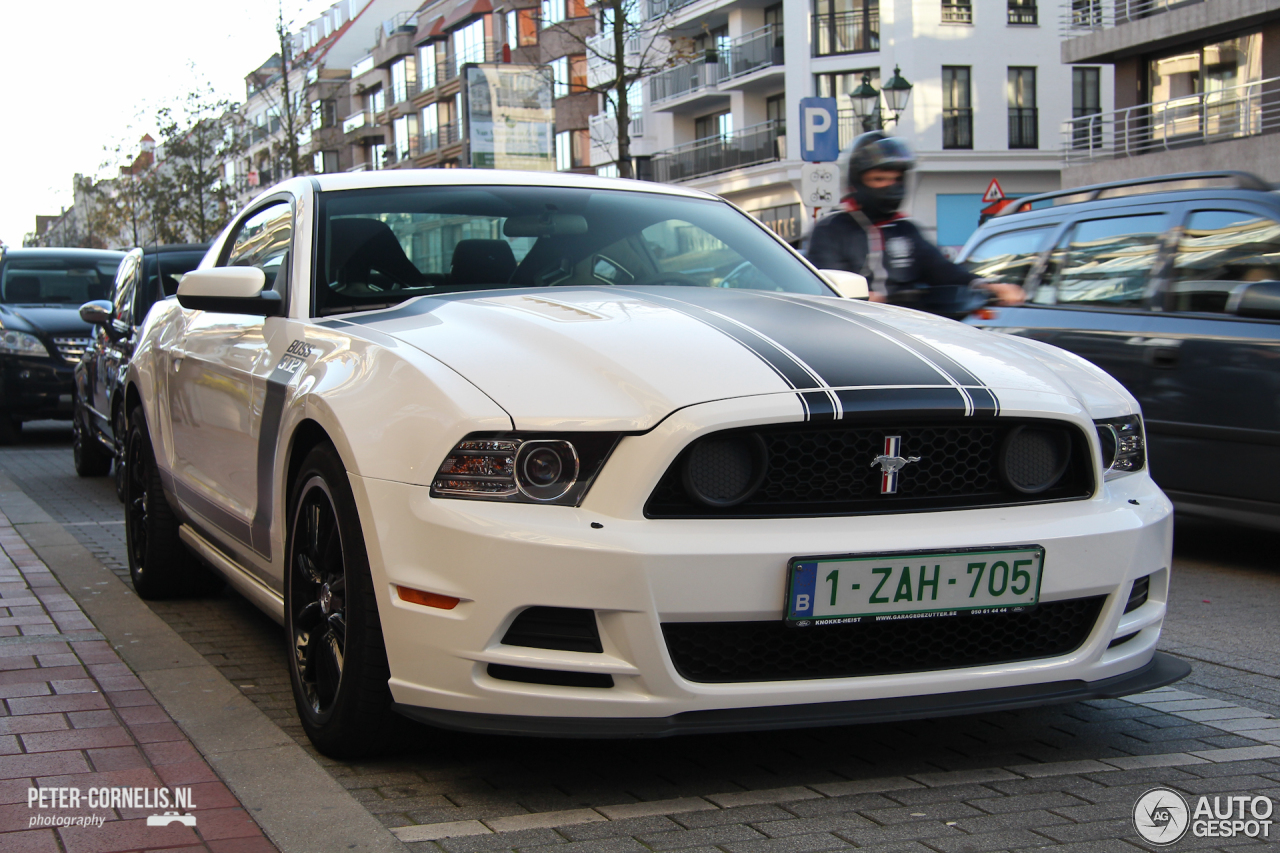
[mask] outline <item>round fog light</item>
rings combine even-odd
[[[712,507],[731,507],[748,500],[758,489],[765,478],[767,467],[767,449],[763,440],[758,434],[748,433],[728,436],[714,436],[702,439],[690,448],[683,467],[683,483],[688,494],[697,501]]]
[[[517,486],[522,493],[535,500],[548,501],[561,497],[576,483],[579,463],[576,451],[570,442],[559,440],[535,440],[522,442],[515,457],[515,472]]]

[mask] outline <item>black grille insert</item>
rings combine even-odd
[[[670,654],[679,674],[690,681],[705,683],[796,680],[878,675],[927,671],[1055,657],[1071,653],[1084,643],[1097,620],[1106,596],[1044,603],[1026,613],[970,615],[890,621],[871,621],[836,626],[796,628],[777,621],[664,623],[662,627]]]
[[[645,505],[647,518],[816,516],[890,513],[1022,504],[1087,498],[1093,491],[1092,455],[1080,430],[1064,422],[997,418],[979,422],[969,419],[923,424],[794,424],[722,432],[713,435],[759,434],[767,450],[767,466],[761,485],[745,500],[733,506],[710,506],[688,490],[682,476],[689,447],[672,463]],[[1000,451],[1007,439],[1021,427],[1035,427],[1035,433],[1061,443],[1067,456],[1065,473],[1050,487],[1033,494],[1012,485],[1000,472]],[[881,468],[873,467],[873,461],[884,452],[886,436],[900,436],[900,456],[921,458],[904,466],[897,474],[896,493],[882,494]]]
[[[576,652],[599,653],[603,651],[594,611],[585,609],[539,606],[532,606],[519,613],[502,639],[503,644],[517,646]]]
[[[547,670],[499,664],[488,664],[487,669],[488,674],[495,679],[524,683],[561,686],[596,688],[612,688],[614,684],[612,675],[569,671]]]
[[[1145,576],[1134,581],[1123,613],[1130,613],[1147,602],[1149,595],[1150,576]]]

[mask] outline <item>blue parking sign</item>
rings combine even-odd
[[[811,162],[834,162],[839,154],[839,145],[837,109],[837,102],[835,98],[806,97],[800,100],[801,156],[803,160]]]

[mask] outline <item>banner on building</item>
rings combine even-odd
[[[469,64],[463,67],[467,149],[471,167],[544,171],[555,171],[553,83],[551,68],[544,66],[509,64]]]

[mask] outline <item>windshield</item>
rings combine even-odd
[[[78,307],[86,301],[109,298],[112,283],[121,259],[46,258],[10,258],[5,261],[0,278],[0,300],[7,304],[64,303]]]
[[[365,190],[322,194],[319,221],[319,265],[316,278],[316,315],[385,308],[415,296],[509,287],[658,285],[733,288],[833,295],[820,278],[753,220],[719,201],[649,193],[552,187],[436,187]]]

